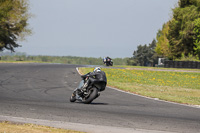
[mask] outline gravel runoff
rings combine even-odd
[[[161,131],[151,130],[138,129],[128,128],[115,127],[107,126],[92,125],[88,124],[74,123],[60,121],[56,121],[44,120],[38,119],[24,118],[20,117],[4,116],[0,115],[0,121],[8,121],[16,123],[30,123],[40,125],[48,126],[58,128],[73,130],[85,132],[90,133],[123,133],[121,132],[128,133],[174,133],[172,132]]]

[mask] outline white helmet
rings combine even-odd
[[[95,67],[93,71],[94,72],[100,72],[101,70],[101,68],[99,67]]]

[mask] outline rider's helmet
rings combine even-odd
[[[100,72],[101,70],[101,68],[99,67],[95,67],[93,71],[94,72]]]

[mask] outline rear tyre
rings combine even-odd
[[[97,97],[98,93],[98,92],[97,88],[93,87],[95,88],[91,88],[90,91],[89,97],[87,99],[83,99],[83,103],[88,104],[89,104]]]
[[[110,65],[113,66],[113,62],[110,62]]]

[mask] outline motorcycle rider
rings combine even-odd
[[[103,58],[103,62],[105,65],[108,60],[113,60],[108,56],[107,56]]]
[[[107,55],[106,60],[110,59],[110,60],[112,59],[108,56]]]
[[[82,93],[87,89],[88,85],[90,85],[92,83],[98,82],[102,82],[102,86],[101,89],[102,87],[101,91],[105,90],[106,84],[107,84],[107,80],[106,75],[104,71],[102,71],[100,67],[95,67],[93,71],[94,72],[90,72],[86,74],[81,76],[81,78],[85,81],[84,85],[80,88],[79,89],[80,94]],[[87,80],[84,79],[88,78],[87,79]]]

